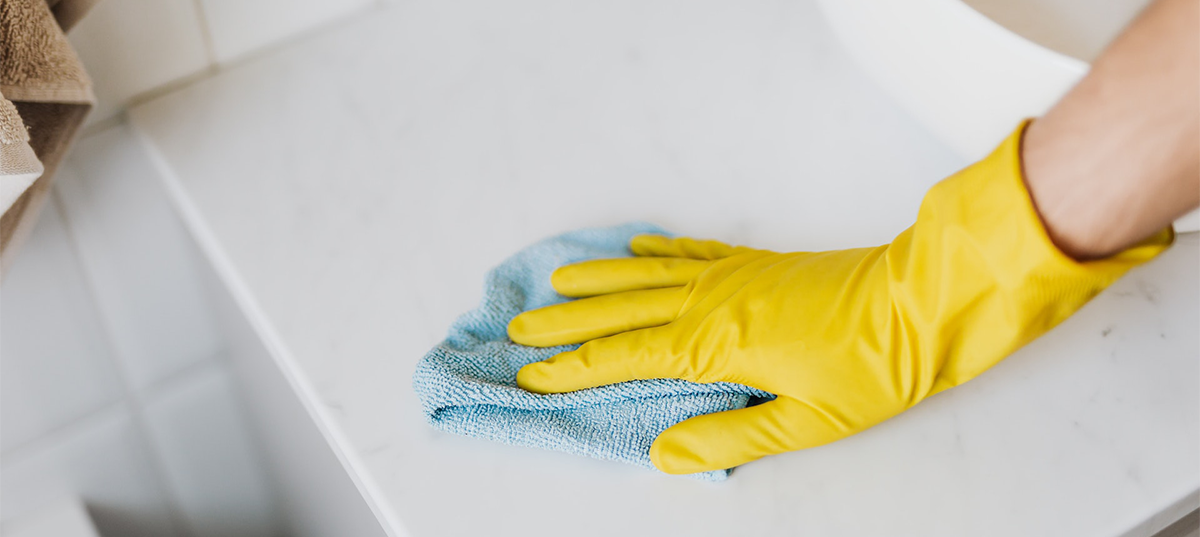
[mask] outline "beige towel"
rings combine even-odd
[[[29,144],[30,137],[14,105],[0,93],[0,213],[5,212],[44,171],[42,163],[36,156]]]
[[[80,103],[90,103],[94,101],[90,82],[81,64],[44,0],[2,0],[0,4],[0,92],[13,101]]]
[[[6,273],[21,242],[28,234],[48,194],[55,169],[64,156],[94,102],[90,81],[45,0],[0,0],[0,94],[10,100],[25,128],[10,128],[6,136],[27,139],[27,145],[45,168],[42,174],[11,203],[0,217],[0,276]],[[29,165],[28,152],[12,143],[17,158]],[[62,7],[70,0],[61,0],[55,8]],[[67,16],[81,16],[82,11],[77,11]],[[6,107],[5,114],[11,114],[12,108]]]

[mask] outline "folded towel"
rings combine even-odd
[[[0,5],[0,89],[11,101],[59,102],[89,104],[94,100],[90,81],[76,55],[44,0],[4,0]]]
[[[608,228],[579,230],[544,240],[517,253],[488,274],[481,306],[461,316],[451,327],[448,337],[419,362],[412,382],[430,425],[448,432],[524,446],[532,446],[628,463],[653,469],[648,450],[658,434],[670,426],[697,415],[742,408],[753,398],[767,398],[770,394],[740,385],[726,383],[700,384],[671,379],[628,382],[564,394],[539,395],[519,389],[515,380],[519,367],[577,347],[567,346],[540,349],[518,345],[507,339],[506,324],[519,313],[568,300],[552,289],[549,276],[556,267],[589,259],[631,256],[627,243],[636,234],[666,232],[650,224],[636,223]],[[729,470],[700,473],[692,477],[713,481],[725,480]]]
[[[44,171],[44,167],[29,144],[30,137],[15,106],[0,93],[0,213],[4,213]]]
[[[3,173],[7,180],[0,181],[0,206],[4,208],[0,221],[0,275],[10,265],[20,244],[29,233],[48,195],[56,167],[65,155],[94,101],[91,84],[79,60],[46,2],[42,0],[0,0],[0,93],[13,104],[0,113],[9,114],[15,109],[25,128],[18,137],[24,141],[0,144],[0,158],[6,159]],[[63,13],[64,17],[76,18],[84,12],[74,7],[71,13]],[[40,170],[40,177],[27,184],[35,169]],[[11,140],[15,131],[11,129],[2,135]]]

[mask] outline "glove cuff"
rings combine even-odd
[[[1020,151],[1024,132],[1031,121],[1025,120],[987,157],[935,186],[938,195],[948,190],[950,195],[959,197],[960,212],[956,220],[977,239],[996,267],[1007,269],[997,274],[1002,280],[1019,285],[1031,278],[1048,278],[1074,280],[1102,287],[1110,284],[1130,269],[1152,259],[1168,248],[1174,241],[1174,229],[1169,226],[1135,245],[1106,258],[1088,261],[1078,261],[1064,253],[1054,244],[1036,208],[1024,177]]]
[[[910,257],[924,260],[924,268],[937,267],[916,279],[941,278],[941,282],[929,280],[923,288],[936,297],[922,313],[944,321],[977,317],[977,327],[950,343],[938,381],[938,390],[967,381],[1012,352],[1054,327],[1131,269],[1156,257],[1174,242],[1174,230],[1169,226],[1134,246],[1101,260],[1077,261],[1061,251],[1051,239],[1037,211],[1023,177],[1020,154],[1021,142],[1028,119],[987,157],[935,185],[926,196],[906,245]]]

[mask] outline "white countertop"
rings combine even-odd
[[[373,501],[397,526],[395,534],[428,535],[797,534],[835,536],[1143,535],[1195,507],[1200,489],[1200,240],[1189,234],[1161,259],[1132,273],[1065,324],[969,384],[932,398],[897,418],[842,442],[744,465],[724,484],[703,483],[609,462],[452,436],[426,426],[409,383],[415,362],[442,337],[454,317],[476,305],[486,270],[535,239],[574,228],[646,218],[678,232],[783,250],[855,247],[885,242],[911,222],[924,188],[963,165],[866,80],[833,40],[811,2],[475,0],[417,1],[395,4],[235,66],[215,76],[134,109],[132,120],[172,176],[168,181],[189,222],[284,361],[298,376]]]

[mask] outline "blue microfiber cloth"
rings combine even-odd
[[[633,381],[565,394],[540,395],[518,389],[515,378],[520,367],[578,347],[529,348],[509,341],[506,332],[507,323],[521,312],[567,301],[550,286],[550,275],[557,267],[590,259],[632,256],[627,245],[633,236],[643,233],[667,233],[652,224],[634,223],[614,227],[574,231],[541,241],[517,253],[488,273],[481,306],[461,316],[451,327],[448,337],[419,362],[412,382],[428,421],[436,428],[452,433],[618,461],[653,469],[648,450],[660,431],[694,416],[745,407],[752,398],[770,398],[770,394],[738,384],[723,383],[701,384],[672,379]],[[729,469],[691,475],[701,480],[720,481],[727,478]]]

